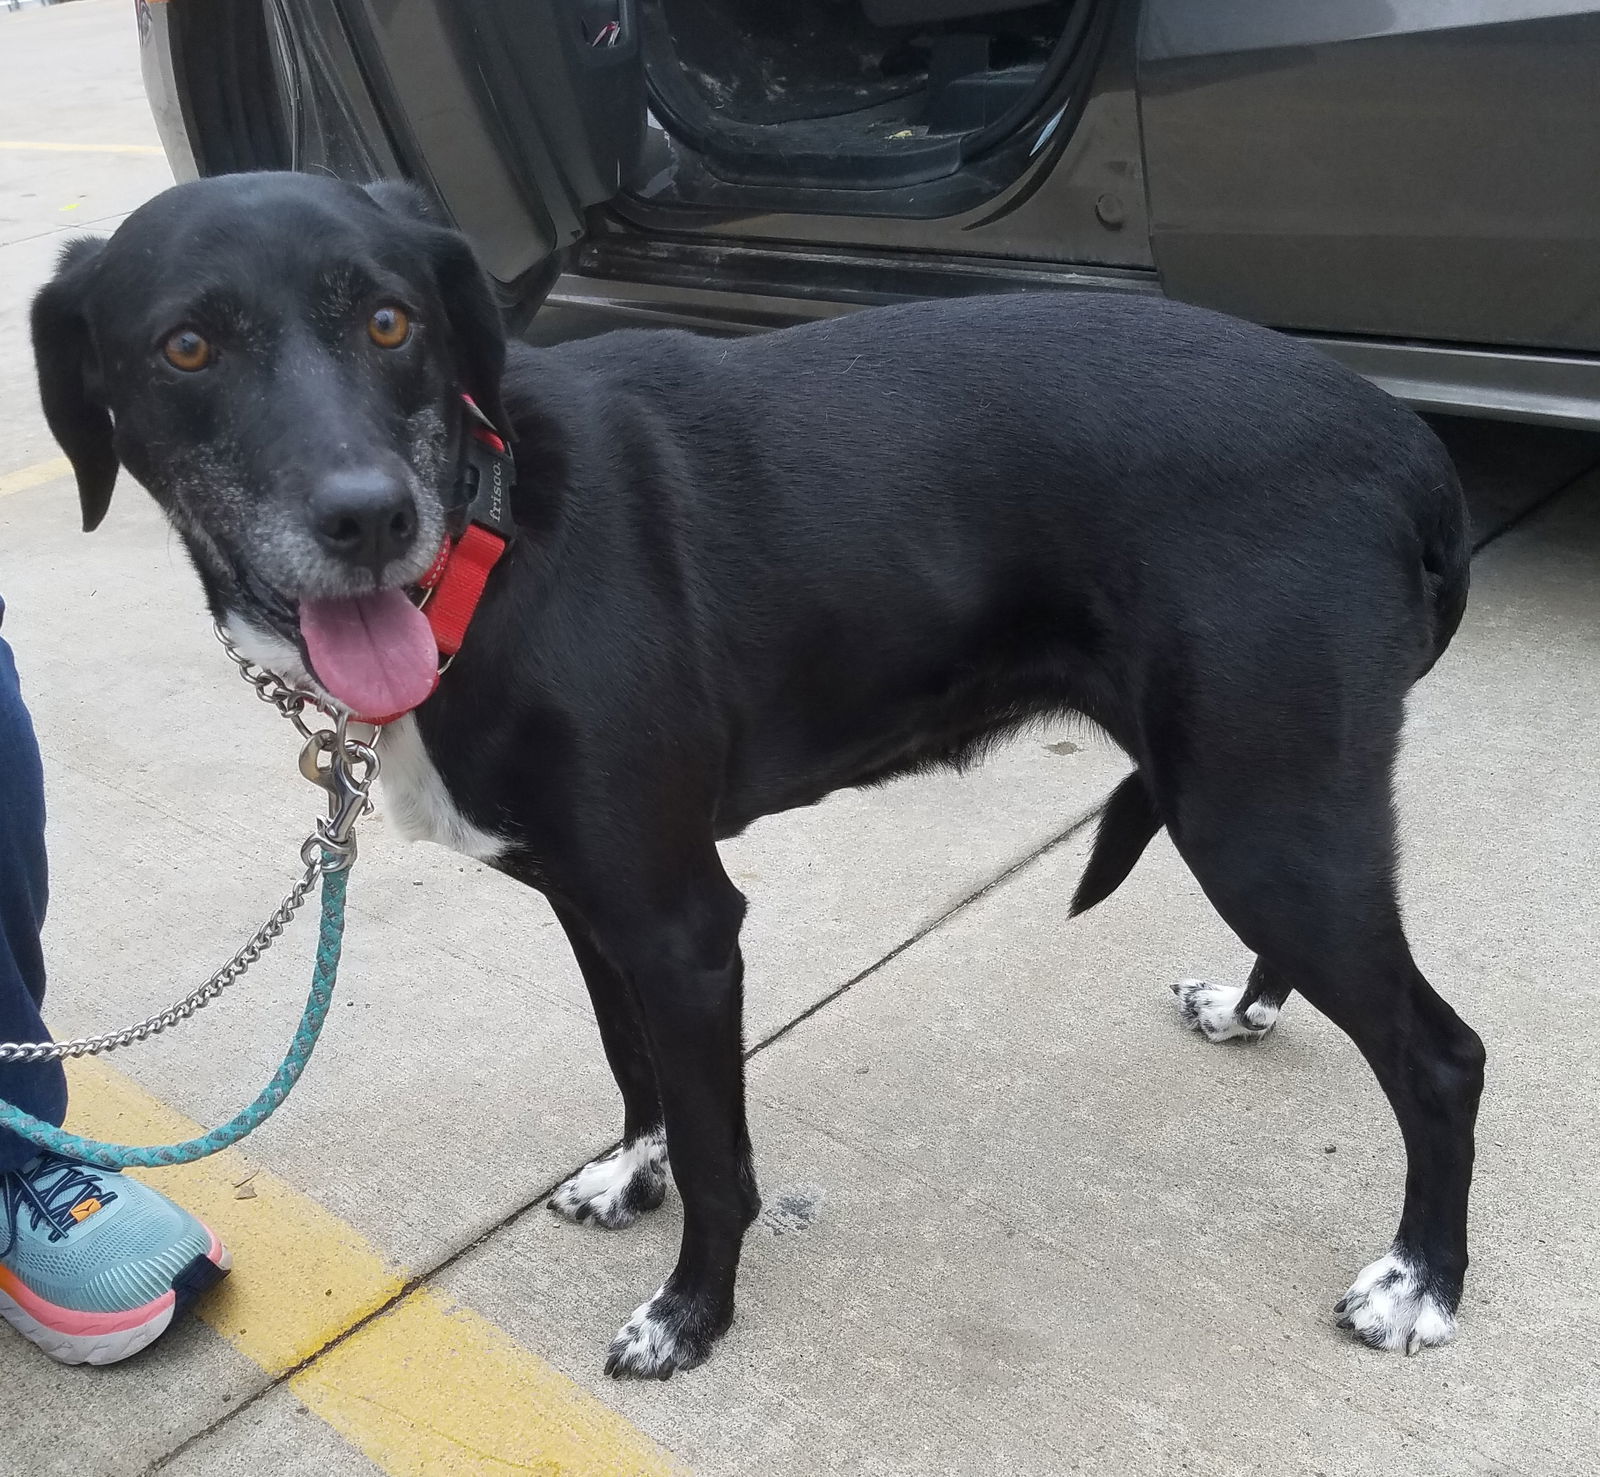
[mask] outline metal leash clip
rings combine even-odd
[[[328,793],[328,816],[305,843],[300,857],[307,866],[319,863],[321,872],[341,870],[353,864],[356,854],[355,824],[374,809],[369,794],[380,763],[374,744],[348,735],[349,715],[338,714],[333,729],[312,730],[300,754],[299,767],[304,777]]]

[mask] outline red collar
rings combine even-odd
[[[462,395],[468,415],[458,473],[456,511],[465,511],[465,527],[457,537],[446,536],[433,564],[417,583],[418,603],[428,620],[440,657],[438,673],[441,677],[461,647],[493,568],[515,537],[516,527],[510,510],[510,495],[515,479],[514,463],[505,442],[471,397]],[[383,725],[405,715],[399,713],[362,721]],[[429,696],[439,683],[437,675]]]

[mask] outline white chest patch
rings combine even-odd
[[[509,842],[478,827],[461,813],[428,754],[413,716],[406,716],[388,725],[379,736],[378,749],[381,762],[379,781],[386,817],[397,834],[409,841],[427,840],[485,862],[494,862],[506,852]]]

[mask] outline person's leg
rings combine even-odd
[[[154,1342],[203,1291],[227,1272],[231,1260],[219,1239],[199,1221],[146,1184],[39,1150],[11,1133],[0,1132],[0,1318],[61,1362],[103,1364],[124,1359]],[[47,899],[42,764],[9,646],[0,638],[0,1040],[46,1040],[39,1009],[45,986],[40,934]],[[68,1095],[60,1063],[0,1064],[0,1097],[49,1122],[62,1123]]]
[[[30,717],[23,702],[11,649],[0,637],[0,1041],[34,1041],[48,1039],[40,1012],[45,982],[40,935],[45,913],[47,888],[42,765]],[[66,1077],[59,1062],[0,1064],[0,1098],[57,1126],[63,1121],[67,1099]],[[15,1135],[0,1130],[0,1176],[23,1166],[39,1151]]]

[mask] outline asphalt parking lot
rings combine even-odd
[[[1400,782],[1408,923],[1419,962],[1489,1046],[1473,1218],[1474,1260],[1456,1345],[1409,1358],[1367,1351],[1334,1328],[1331,1305],[1394,1230],[1404,1165],[1392,1116],[1351,1044],[1297,999],[1261,1046],[1212,1045],[1180,1029],[1167,984],[1185,974],[1240,978],[1249,961],[1162,839],[1110,905],[1068,925],[1065,906],[1087,850],[1085,825],[1126,766],[1102,739],[1070,726],[1020,739],[971,777],[922,779],[764,822],[725,851],[752,908],[746,939],[751,1125],[767,1207],[746,1248],[738,1322],[710,1365],[663,1385],[615,1385],[600,1374],[609,1337],[672,1264],[678,1204],[619,1234],[568,1224],[543,1208],[551,1189],[616,1136],[616,1101],[578,973],[542,900],[473,862],[366,827],[336,1015],[292,1102],[240,1150],[152,1181],[211,1220],[235,1249],[237,1270],[196,1320],[124,1366],[60,1369],[0,1326],[0,1473],[42,1477],[553,1473],[1170,1474],[1440,1477],[1600,1473],[1600,1174],[1592,1124],[1600,1089],[1600,875],[1600,437],[1484,421],[1439,421],[1467,482],[1481,545],[1468,617],[1448,656],[1414,695]],[[125,480],[99,533],[81,535],[71,482],[36,407],[26,304],[73,230],[107,230],[170,180],[139,85],[132,6],[112,0],[0,15],[0,592],[45,753],[52,814],[51,1024],[74,1035],[148,1015],[214,969],[279,899],[319,802],[297,775],[294,735],[238,681],[211,637],[195,579],[146,496]],[[229,1117],[271,1072],[301,1010],[313,941],[305,924],[228,1000],[162,1041],[74,1071],[74,1128],[150,1141]]]

